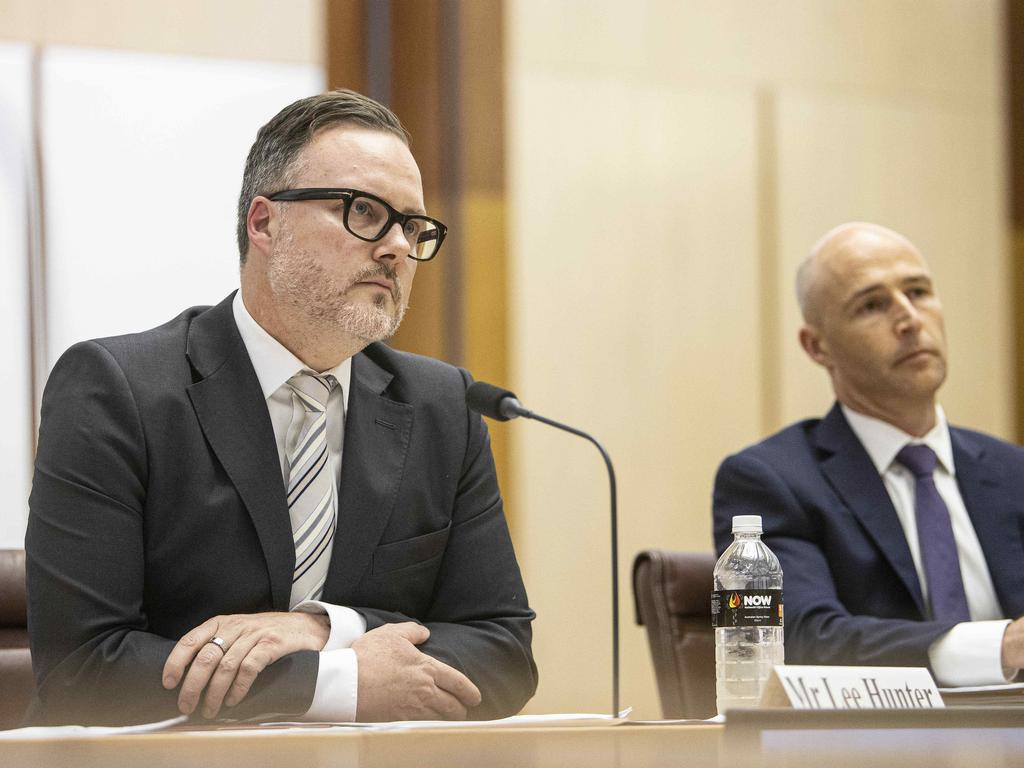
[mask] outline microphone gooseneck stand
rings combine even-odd
[[[591,435],[583,431],[533,412],[523,406],[514,393],[483,382],[475,382],[468,387],[466,399],[468,405],[472,410],[497,420],[506,421],[518,417],[531,419],[585,439],[594,445],[600,453],[607,469],[610,491],[612,602],[612,718],[619,717],[619,655],[619,591],[618,566],[617,487],[615,473],[610,456],[601,443]]]

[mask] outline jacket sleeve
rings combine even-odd
[[[785,618],[785,654],[787,663],[834,665],[929,666],[928,649],[933,642],[952,627],[953,623],[875,617],[865,613],[853,614],[842,604],[834,574],[837,564],[829,560],[843,553],[827,552],[823,537],[828,515],[841,515],[842,509],[815,511],[779,470],[749,450],[727,458],[718,470],[713,491],[713,518],[716,549],[721,554],[731,541],[731,520],[734,515],[761,514],[764,532],[763,540],[780,559],[783,571]],[[889,587],[885,584],[878,584],[880,591]]]
[[[414,619],[395,613],[369,608],[356,608],[366,617],[368,630],[386,623],[416,619],[430,629],[430,639],[419,648],[464,673],[481,690],[482,703],[468,714],[473,719],[492,719],[516,714],[535,692],[538,676],[531,649],[533,618],[504,515],[487,428],[480,416],[465,409],[466,426],[469,436],[453,509],[450,533],[428,612]],[[463,372],[464,384],[469,384],[469,376]]]
[[[37,724],[115,724],[155,721],[177,716],[177,690],[166,691],[161,684],[162,667],[178,638],[161,637],[151,631],[145,576],[145,555],[148,464],[147,437],[128,379],[112,354],[98,342],[86,342],[71,348],[57,363],[45,388],[26,540],[29,631],[37,694],[28,719]],[[303,713],[310,706],[319,659],[312,651],[285,656],[259,676],[252,692],[231,714],[239,719],[266,713]]]

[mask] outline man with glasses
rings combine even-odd
[[[205,717],[361,720],[491,718],[515,713],[535,690],[530,611],[507,529],[485,425],[463,403],[469,376],[460,369],[383,346],[402,321],[417,267],[437,255],[447,228],[425,213],[421,179],[403,127],[389,109],[357,93],[341,90],[297,101],[261,128],[246,163],[237,217],[242,289],[214,307],[196,307],[151,332],[75,344],[55,366],[45,392],[26,546],[32,650],[38,687],[32,720],[45,723],[117,723],[161,720],[182,713]]]

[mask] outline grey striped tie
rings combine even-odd
[[[304,600],[317,599],[321,596],[328,569],[336,525],[337,499],[333,473],[329,461],[326,409],[330,392],[337,383],[333,376],[322,376],[301,372],[288,380],[295,403],[301,407],[301,429],[293,447],[288,453],[287,501],[295,546],[295,565],[289,607],[293,607]]]

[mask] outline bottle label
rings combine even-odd
[[[712,592],[711,609],[713,627],[783,627],[783,595],[781,589],[752,589],[750,590],[718,590]]]

